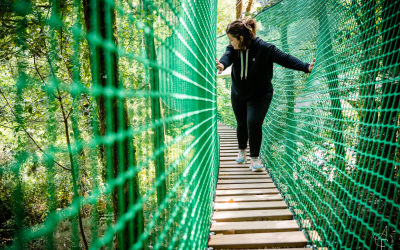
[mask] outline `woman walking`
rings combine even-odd
[[[310,73],[314,67],[315,58],[310,64],[303,62],[297,58],[283,52],[273,45],[264,41],[256,36],[256,23],[254,19],[246,20],[235,20],[227,26],[226,32],[230,42],[224,54],[221,58],[216,60],[218,73],[220,73],[232,64],[232,76],[231,99],[233,109],[237,123],[237,134],[239,150],[238,156],[236,160],[237,163],[246,163],[246,155],[247,141],[249,141],[251,162],[250,167],[252,171],[262,171],[263,167],[259,155],[262,139],[262,124],[267,112],[273,96],[273,87],[271,82],[273,74],[273,63],[277,63],[287,68],[302,71],[306,73]]]

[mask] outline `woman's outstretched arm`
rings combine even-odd
[[[315,59],[314,59],[312,63],[309,64],[304,62],[299,59],[284,52],[279,49],[275,46],[271,47],[272,51],[273,61],[284,67],[295,70],[302,71],[306,73],[310,73],[312,70],[314,65]]]

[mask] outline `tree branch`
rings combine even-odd
[[[44,152],[44,151],[38,144],[26,129],[23,125],[22,128],[24,131],[32,141],[43,154],[50,158],[50,156]],[[0,93],[3,97],[10,109],[10,110],[15,117],[17,117],[13,109],[8,101],[8,100],[0,88]],[[53,160],[54,164],[55,163],[62,168],[66,170],[70,171],[71,169],[60,164],[57,161]]]
[[[33,56],[34,60],[34,63],[35,69],[37,73],[41,79],[44,85],[45,83],[46,87],[47,85],[37,66],[36,61],[36,55]],[[56,95],[52,93],[55,98],[56,98]]]

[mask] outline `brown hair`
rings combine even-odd
[[[240,36],[243,36],[243,41],[240,42],[239,47],[240,49],[244,49],[249,47],[251,43],[251,41],[255,39],[256,33],[256,21],[253,19],[239,19],[232,22],[228,25],[226,29],[226,33],[229,34],[234,37],[240,41]]]

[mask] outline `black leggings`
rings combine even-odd
[[[247,149],[247,142],[249,139],[250,151],[250,157],[258,157],[259,155],[262,139],[262,124],[267,112],[271,102],[273,94],[272,93],[268,93],[260,97],[252,98],[247,99],[249,100],[244,100],[232,94],[231,93],[231,98],[233,110],[236,118],[237,124],[237,134],[239,149]]]

